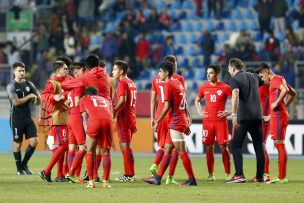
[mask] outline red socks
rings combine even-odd
[[[214,151],[206,151],[206,157],[208,172],[210,173],[214,173]]]
[[[194,176],[194,172],[193,172],[191,160],[188,154],[189,153],[185,151],[185,152],[180,153],[180,156],[185,170],[188,175],[188,177],[189,179],[194,178],[195,178]]]
[[[264,149],[264,157],[265,161],[264,168],[264,173],[269,174],[269,157],[268,153],[266,149]]]
[[[62,173],[62,170],[64,158],[64,154],[68,149],[68,147],[66,146],[57,146],[59,147],[55,150],[57,151],[53,150],[52,149],[53,154],[49,163],[45,169],[45,173],[48,175],[50,174],[53,167],[56,163],[58,160],[57,169],[57,177],[64,177]]]
[[[73,161],[75,156],[75,151],[73,150],[69,150],[68,152],[67,161],[69,170],[72,166]]]
[[[222,152],[222,160],[224,167],[225,173],[230,174],[230,154],[228,149],[227,148],[223,151]]]
[[[159,166],[159,167],[157,175],[161,177],[162,177],[168,167],[170,163],[171,158],[171,154],[167,154],[169,155],[164,155],[162,160]]]
[[[71,165],[69,172],[69,175],[74,175],[76,170],[82,165],[82,162],[86,152],[85,151],[81,151],[79,150],[76,154],[72,163],[72,167]],[[78,175],[79,177],[79,174]]]
[[[104,154],[103,157],[102,161],[103,169],[103,179],[105,180],[109,180],[110,173],[111,169],[111,155],[109,154]]]
[[[276,147],[278,151],[278,171],[279,173],[278,178],[280,179],[284,179],[286,177],[287,165],[287,154],[285,146],[285,144],[281,143],[277,144],[275,144]]]
[[[121,153],[123,153],[124,163],[125,176],[126,175],[133,176],[135,175],[134,166],[134,158],[133,153],[131,148],[127,148]]]
[[[88,153],[87,152],[86,159],[86,168],[89,178],[89,180],[93,180],[93,176],[94,164],[95,166],[94,161],[94,154]]]
[[[178,161],[178,157],[179,155],[177,150],[173,150],[171,159],[170,163],[169,172],[169,176],[174,176],[175,169]]]
[[[164,148],[159,148],[159,149],[156,153],[154,161],[154,164],[159,165],[164,155]]]

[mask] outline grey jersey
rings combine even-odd
[[[262,80],[255,74],[250,73],[241,71],[239,71],[236,75],[231,78],[229,82],[230,85],[232,90],[238,88],[239,90],[239,103],[237,115],[238,115],[238,121],[249,120],[253,120],[262,119],[262,112],[259,95],[259,90],[258,92],[259,87],[262,83]]]
[[[29,81],[25,81],[21,83],[19,83],[14,80],[12,80],[7,86],[7,90],[8,96],[10,100],[11,106],[10,112],[12,120],[13,119],[21,119],[19,120],[27,119],[31,119],[30,104],[30,100],[26,102],[23,104],[16,106],[12,105],[12,100],[15,99],[19,99],[25,97],[30,94],[33,93],[38,96],[39,94],[33,83]]]

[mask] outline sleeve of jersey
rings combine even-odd
[[[48,81],[45,88],[42,93],[41,98],[44,102],[51,103],[53,103],[54,90],[53,83]]]
[[[62,82],[61,84],[61,88],[65,90],[72,90],[73,88],[80,87],[84,87],[85,85],[83,81],[84,81],[82,77],[81,76],[77,78],[74,78],[68,79]]]
[[[119,98],[121,96],[127,96],[127,88],[125,83],[120,81],[118,84],[117,93],[117,98]]]
[[[15,91],[15,85],[11,83],[7,85],[7,90],[8,96],[10,100],[17,99],[18,99],[18,96]]]
[[[184,88],[185,86],[185,81],[183,76],[181,76],[179,80],[180,82],[183,86]]]
[[[284,82],[282,78],[277,77],[277,79],[276,77],[272,85],[274,88],[279,89],[282,84],[284,84]]]
[[[37,96],[39,95],[39,93],[34,84],[30,81],[28,81],[29,84],[32,92]]]
[[[202,98],[204,97],[204,86],[201,86],[198,92],[198,93],[197,97],[201,99]]]
[[[232,90],[235,89],[239,89],[239,86],[234,78],[231,78],[229,82],[229,84]]]

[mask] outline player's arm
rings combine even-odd
[[[63,90],[71,90],[78,87],[84,87],[85,85],[83,81],[82,76],[78,76],[80,77],[74,78],[65,79],[60,85]]]
[[[162,110],[162,111],[156,121],[157,124],[162,120],[169,110],[171,106],[169,102],[167,101],[164,102],[164,106]]]
[[[114,108],[114,114],[113,112],[114,116],[120,108],[121,109],[125,103],[127,98],[127,96],[123,95],[122,94],[119,98],[117,103],[115,107]]]
[[[285,102],[287,108],[291,103],[292,103],[297,94],[295,90],[290,86],[288,86],[289,90],[288,92],[288,96]]]
[[[187,102],[185,104],[185,108],[188,121],[188,122],[189,127],[192,123],[192,119],[189,108]]]
[[[289,90],[286,84],[282,83],[279,87],[280,91],[281,91],[279,96],[274,103],[272,103],[270,107],[272,111],[273,110],[280,104],[280,103],[284,101],[284,99],[288,93],[289,91]]]
[[[85,132],[87,131],[88,121],[88,114],[86,112],[82,112],[83,124],[83,125]]]
[[[156,98],[157,94],[156,91],[151,91],[151,97],[150,106],[151,118],[150,116],[151,120],[151,126],[153,129],[153,127],[155,123],[155,119],[156,103]]]
[[[15,91],[15,86],[11,84],[10,83],[7,87],[7,90],[9,98],[11,101],[13,106],[16,106],[21,105],[27,102],[31,99],[34,99],[38,97],[36,95],[32,93],[22,98],[18,98],[18,96]]]
[[[199,114],[203,119],[208,117],[208,113],[202,110],[200,102],[201,100],[201,98],[197,96],[195,100],[195,105],[196,109]]]
[[[28,81],[29,84],[33,93],[36,95],[35,102],[35,104],[39,104],[37,105],[41,104],[41,96],[39,92],[36,88],[34,84],[32,82]]]
[[[237,118],[237,111],[239,103],[239,90],[240,89],[236,88],[232,90],[232,96],[231,98],[232,108],[231,112],[233,125],[234,127],[238,127]]]

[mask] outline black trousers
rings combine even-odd
[[[249,132],[252,138],[254,149],[255,151],[257,164],[256,165],[256,178],[262,178],[264,173],[264,154],[262,136],[262,120],[248,120],[238,123],[241,125],[236,129],[235,129],[233,138],[231,141],[231,149],[233,156],[235,168],[235,175],[240,175],[244,174],[243,171],[243,165],[242,146],[245,138],[247,134],[247,132]]]

